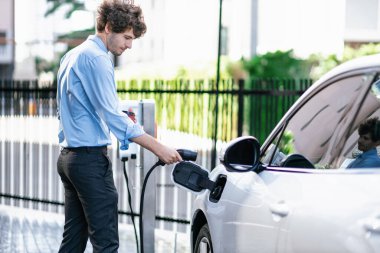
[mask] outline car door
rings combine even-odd
[[[363,73],[347,73],[327,81],[307,97],[305,97],[298,107],[294,108],[270,138],[269,145],[264,147],[261,160],[266,168],[259,175],[268,192],[272,197],[272,203],[268,203],[272,215],[277,217],[280,224],[276,252],[338,252],[339,246],[333,246],[334,236],[328,237],[331,241],[320,242],[321,234],[327,231],[334,232],[331,219],[339,217],[339,211],[347,210],[350,203],[340,189],[333,186],[339,181],[336,176],[331,176],[331,171],[325,170],[338,167],[339,157],[349,135],[358,110],[374,79],[375,72]],[[325,223],[320,218],[324,215],[330,215]],[[342,210],[335,203],[342,199]],[[315,251],[309,251],[314,247]]]
[[[279,214],[280,229],[277,244],[277,252],[286,253],[319,253],[352,252],[369,253],[380,252],[380,230],[378,226],[380,219],[380,201],[378,197],[380,192],[380,171],[353,173],[342,170],[319,170],[312,172],[308,172],[304,169],[294,169],[291,173],[287,171],[264,171],[261,176],[265,182],[271,182],[267,190],[277,197],[277,204],[270,205],[273,215]]]
[[[227,175],[227,180],[221,197],[219,201],[215,203],[208,201],[207,206],[208,219],[214,246],[214,252],[238,252],[242,253],[249,252],[265,252],[272,253],[276,252],[279,228],[281,222],[274,217],[270,211],[268,203],[272,203],[271,197],[259,175],[252,171],[242,173],[238,172],[229,172],[221,165],[213,170],[212,175],[217,174],[222,174]]]

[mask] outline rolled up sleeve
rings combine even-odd
[[[129,145],[132,141],[130,139],[138,137],[144,134],[146,134],[145,133],[141,126],[132,122],[133,125],[130,125],[127,129],[125,133],[125,137],[123,141],[122,139],[120,142],[121,143],[120,148],[122,150],[127,150],[129,147]]]

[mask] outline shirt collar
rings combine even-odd
[[[101,38],[96,35],[90,35],[88,38],[88,40],[91,40],[95,42],[104,52],[108,53],[108,51],[105,45],[101,39]]]
[[[377,156],[377,149],[375,148],[373,148],[363,153],[362,156],[371,156],[376,154]]]

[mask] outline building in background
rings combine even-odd
[[[14,4],[14,0],[1,0],[0,17],[0,79],[4,80],[4,78],[8,80],[12,78],[14,69],[15,59],[15,48],[14,37],[15,29],[14,10],[15,6]]]
[[[357,45],[380,42],[380,0],[249,0],[223,0],[222,43],[222,54],[234,61],[243,57],[248,58],[255,54],[262,54],[279,50],[285,51],[293,48],[296,57],[306,58],[312,54],[321,54],[326,56],[332,54],[342,56],[345,45]],[[151,72],[172,75],[172,71],[181,66],[203,67],[208,64],[216,62],[218,40],[218,16],[219,0],[154,0],[146,1],[140,0],[139,4],[143,7],[148,28],[147,34],[134,43],[134,49],[122,55],[119,61],[119,74],[127,77],[135,72]]]
[[[221,54],[232,61],[272,51],[293,49],[296,56],[305,58],[312,54],[319,53],[323,55],[335,54],[341,57],[345,45],[358,45],[380,41],[380,0],[223,0],[222,41]],[[218,41],[218,16],[220,0],[135,0],[143,9],[148,28],[147,34],[133,43],[133,50],[129,50],[116,60],[117,77],[143,76],[174,77],[179,68],[208,69],[215,69]],[[82,11],[75,12],[71,20],[64,20],[64,7],[51,16],[44,18],[49,0],[1,0],[0,5],[0,53],[1,73],[12,73],[15,65],[14,77],[19,79],[36,78],[34,57],[39,57],[49,60],[56,60],[59,54],[66,50],[67,46],[57,38],[67,33],[91,28],[94,23],[95,6],[102,0],[83,0],[90,11],[86,13]],[[11,23],[13,12],[15,21]]]
[[[346,22],[345,9],[345,4],[346,0],[336,0],[332,1],[326,0],[288,0],[284,1],[276,0],[259,0],[258,6],[258,30],[257,53],[264,53],[270,51],[293,49],[296,56],[305,58],[314,53],[320,53],[323,55],[336,54],[339,56],[343,53],[344,45],[344,31]]]
[[[324,55],[335,54],[341,56],[346,45],[357,45],[380,42],[380,0],[288,0],[284,1],[280,0],[258,0],[258,16],[257,53],[264,53],[269,51],[294,49],[296,55],[302,57],[307,57],[312,54],[317,53]]]
[[[147,25],[147,33],[141,38],[135,41],[132,50],[125,53],[119,58],[119,75],[127,77],[136,73],[146,73],[171,78],[180,67],[189,67],[193,69],[215,68],[218,50],[218,30],[219,0],[155,0],[145,1],[141,0],[137,3],[142,7]],[[248,57],[252,54],[251,43],[251,26],[256,24],[251,24],[251,3],[258,0],[223,0],[222,43],[221,54],[235,61],[243,57]]]
[[[50,79],[54,78],[55,73],[47,75],[39,75],[36,68],[36,57],[49,61],[59,61],[59,55],[66,50],[67,45],[58,41],[59,36],[75,30],[81,30],[94,26],[94,20],[93,13],[81,11],[76,12],[70,20],[64,19],[65,11],[68,9],[64,6],[51,15],[44,17],[49,3],[47,0],[11,0],[15,2],[15,38],[16,46],[14,79],[18,79],[34,80],[43,77],[42,79]],[[0,0],[0,9],[2,9],[2,4],[3,0]]]
[[[380,42],[380,0],[346,0],[345,14],[345,18],[346,22],[345,24],[344,39],[345,43],[353,46],[367,43],[372,42],[376,43]]]

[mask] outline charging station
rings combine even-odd
[[[121,101],[120,103],[121,109],[124,113],[128,115],[131,120],[135,123],[137,123],[145,128],[142,121],[142,111],[143,111],[142,107],[144,102],[141,100],[142,101],[135,100],[132,100],[128,101]],[[124,161],[127,161],[133,159],[137,159],[137,155],[140,147],[135,143],[130,143],[129,146],[128,150],[123,150],[119,149],[119,158]]]
[[[144,252],[150,252],[154,253],[155,249],[155,226],[156,204],[156,177],[154,173],[149,177],[149,183],[146,187],[146,191],[143,205],[144,207],[143,217],[140,217],[139,222],[143,221],[143,235],[144,241],[139,243],[144,248]],[[121,109],[134,121],[142,126],[145,132],[150,135],[155,137],[156,132],[155,125],[155,104],[154,100],[125,100],[120,102]],[[134,143],[131,143],[128,150],[119,150],[119,157],[124,162],[131,159],[137,159],[141,166],[142,174],[140,185],[142,185],[143,181],[149,170],[157,161],[157,157],[151,152],[143,148]]]

